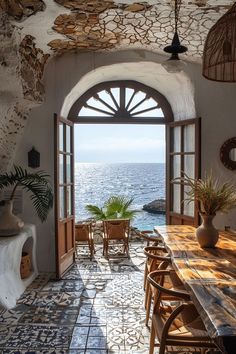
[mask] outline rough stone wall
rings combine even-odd
[[[43,74],[44,66],[49,55],[44,55],[41,50],[35,48],[33,38],[29,36],[21,41],[20,34],[9,21],[8,15],[3,10],[0,14],[0,39],[1,43],[0,52],[0,76],[2,84],[0,90],[0,172],[4,171],[10,166],[15,154],[16,149],[24,130],[30,110],[37,104],[42,101],[44,92],[41,80]]]
[[[10,16],[14,18],[16,20],[21,20],[36,13],[38,11],[43,11],[45,8],[45,3],[41,0],[1,0],[0,5],[0,10],[1,10],[6,13]]]
[[[35,46],[34,39],[30,34],[24,37],[19,46],[20,62],[21,67],[20,72],[24,97],[26,99],[37,102],[42,102],[44,98],[44,87],[42,81],[43,74],[45,65],[50,55],[48,54],[44,54],[43,51]]]

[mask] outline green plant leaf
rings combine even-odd
[[[128,198],[124,196],[112,196],[103,204],[105,205],[101,208],[100,208],[94,205],[88,205],[86,206],[86,210],[90,212],[90,213],[96,220],[113,219],[119,219],[127,218],[132,219],[138,211],[128,209],[134,200],[132,198]]]
[[[35,173],[30,173],[25,169],[24,169],[19,166],[14,166],[12,171],[10,173],[0,174],[0,190],[7,187],[13,186],[13,191],[10,199],[13,199],[15,190],[18,186],[22,186],[23,189],[30,193],[30,198],[32,202],[38,216],[43,223],[46,219],[50,210],[53,206],[53,194],[51,185],[49,181],[49,175],[43,171],[39,171]]]

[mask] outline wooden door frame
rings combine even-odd
[[[171,216],[178,218],[181,214],[183,220],[186,221],[186,224],[193,222],[195,227],[199,225],[198,204],[195,200],[194,207],[194,217],[189,216],[183,214],[183,205],[181,206],[181,210],[180,214],[173,212],[171,212],[171,207],[173,199],[173,193],[171,193],[171,188],[169,182],[173,173],[171,162],[171,154],[167,152],[171,149],[173,142],[170,135],[170,128],[178,126],[182,126],[194,124],[195,126],[195,178],[201,178],[201,118],[196,118],[190,119],[171,122],[166,124],[166,223],[169,224]],[[184,139],[183,134],[183,129],[181,129],[181,153],[183,150]],[[184,154],[181,154],[181,165],[180,169],[183,170],[184,162]],[[181,188],[181,202],[184,198],[184,193],[182,185]],[[181,172],[181,178],[183,175]]]
[[[55,204],[54,202],[55,208],[55,240],[56,262],[56,276],[59,280],[63,274],[73,266],[72,263],[65,271],[61,273],[60,264],[61,256],[60,258],[59,241],[59,217],[60,213],[59,206],[60,206],[59,199],[60,192],[59,191],[59,183],[60,185],[59,176],[60,171],[59,168],[59,150],[60,152],[59,143],[59,132],[58,130],[59,122],[65,123],[65,124],[73,127],[73,122],[63,118],[56,114],[54,114],[54,182]],[[74,152],[71,157],[72,163],[71,177],[72,185],[71,184],[72,192],[72,216],[68,219],[74,219],[74,225],[75,223],[75,211],[74,188]],[[75,260],[75,233],[73,233],[73,246],[74,250],[73,255],[73,263]],[[72,134],[70,144],[71,142],[71,151],[75,150],[74,149],[74,134]],[[67,197],[65,200],[66,206],[67,210]],[[65,139],[65,135],[63,135],[63,139]]]

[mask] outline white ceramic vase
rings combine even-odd
[[[205,248],[214,248],[219,238],[219,233],[217,229],[213,225],[212,221],[215,216],[216,215],[212,215],[200,214],[202,219],[202,223],[196,230],[196,236],[200,247]]]
[[[0,209],[0,236],[10,236],[15,235],[20,232],[24,225],[24,223],[22,220],[12,213],[13,207],[13,201],[8,199]]]

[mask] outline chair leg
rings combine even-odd
[[[106,245],[105,240],[103,237],[103,256],[105,256],[105,249]]]
[[[147,281],[147,273],[148,271],[147,266],[147,262],[145,262],[144,278],[144,284],[143,287],[145,292],[146,288],[147,284],[146,285]]]
[[[166,342],[165,338],[162,337],[160,341],[159,353],[157,354],[165,354]]]
[[[108,258],[108,242],[109,241],[105,240],[104,254],[104,257],[107,258]]]
[[[155,341],[155,331],[153,323],[151,327],[150,341],[149,350],[149,354],[153,354],[154,353]]]
[[[150,316],[151,302],[152,298],[151,289],[149,289],[147,301],[146,310],[146,318],[145,325],[148,326],[148,324]]]
[[[145,297],[144,304],[145,310],[147,306],[147,305],[149,290],[150,292],[150,286],[148,282],[146,286]]]

